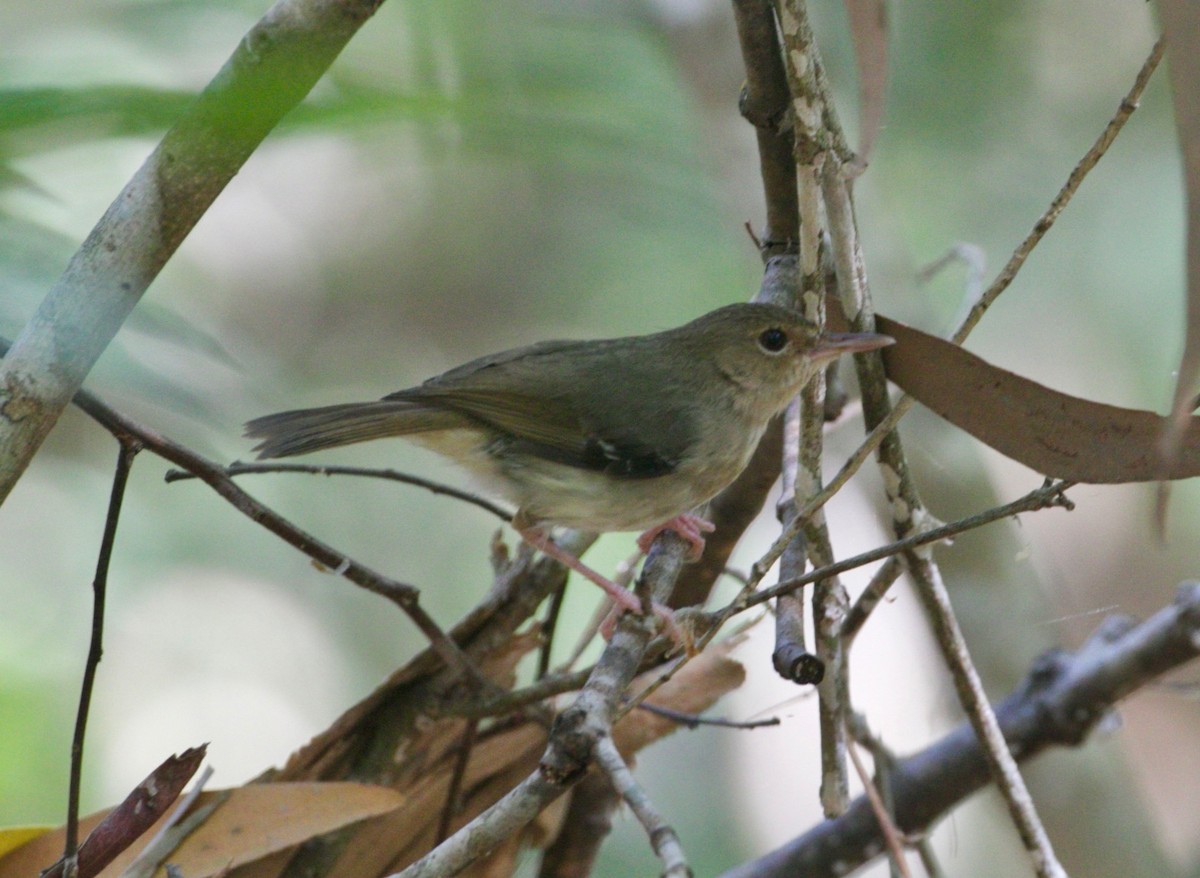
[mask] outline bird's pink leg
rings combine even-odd
[[[615,611],[628,611],[638,614],[643,612],[641,601],[634,593],[621,587],[584,564],[581,560],[552,541],[547,533],[538,526],[518,528],[518,532],[524,540],[536,549],[582,575],[605,591],[615,605]],[[662,620],[665,632],[675,643],[686,647],[689,643],[675,621],[673,612],[667,607],[654,603],[651,608],[652,612]],[[611,636],[610,629],[606,636]]]
[[[701,557],[705,546],[705,533],[712,533],[715,529],[714,524],[703,518],[689,513],[683,513],[664,523],[646,531],[638,537],[637,544],[643,553],[647,553],[654,539],[661,533],[668,530],[676,533],[691,545],[689,560],[695,561]]]

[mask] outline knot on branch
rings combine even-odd
[[[1101,700],[1081,699],[1062,699],[1059,685],[1072,675],[1079,656],[1062,649],[1052,649],[1038,657],[1034,662],[1018,696],[1027,700],[1036,718],[1036,725],[1043,727],[1045,739],[1069,746],[1076,746],[1082,743],[1095,725],[1110,709],[1110,705]]]
[[[549,745],[539,765],[539,771],[550,782],[561,785],[569,785],[582,776],[589,768],[593,760],[596,745],[600,732],[590,720],[589,712],[582,707],[574,706],[562,712],[554,721],[551,732]]]
[[[756,129],[777,135],[790,132],[794,128],[789,106],[785,103],[781,104],[772,97],[752,94],[748,84],[743,84],[737,100],[738,110],[744,119]]]

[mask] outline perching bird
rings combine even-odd
[[[548,528],[558,525],[596,532],[648,530],[639,541],[644,550],[663,528],[678,531],[700,553],[710,524],[692,513],[733,481],[747,464],[770,419],[781,411],[818,369],[843,353],[872,350],[893,343],[887,335],[818,333],[798,312],[767,304],[734,304],[714,311],[680,327],[653,334],[603,340],[549,341],[486,356],[379,400],[283,412],[249,421],[246,434],[261,440],[255,448],[260,458],[284,457],[382,437],[401,436],[446,455],[482,479],[484,486],[517,505],[513,525],[529,544],[573,568],[604,588],[620,608],[641,611],[635,596],[589,568],[549,539]]]

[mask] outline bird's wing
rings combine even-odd
[[[403,399],[468,415],[500,432],[500,453],[528,454],[572,466],[626,478],[647,478],[672,473],[691,443],[692,422],[685,399],[646,399],[628,379],[623,357],[601,347],[570,342],[544,342],[537,345],[473,361],[414,388],[393,394],[387,399]]]

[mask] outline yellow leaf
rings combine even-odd
[[[0,828],[0,857],[34,839],[50,831],[55,827],[49,826],[25,826],[21,827],[14,827]]]

